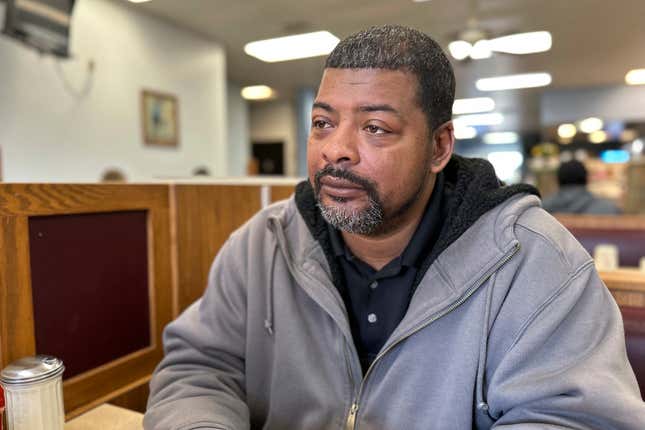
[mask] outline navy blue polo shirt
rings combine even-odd
[[[438,173],[433,192],[417,229],[402,254],[391,261],[378,271],[352,254],[351,250],[346,245],[339,231],[328,225],[333,252],[344,276],[344,285],[338,286],[349,316],[352,333],[363,371],[365,372],[407,311],[415,286],[415,279],[423,261],[429,254],[439,234],[443,222],[442,209],[442,198],[444,186],[443,173]]]

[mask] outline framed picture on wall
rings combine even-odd
[[[143,90],[141,94],[142,118],[143,137],[146,145],[175,147],[179,145],[178,101],[176,96],[159,92],[147,90]]]

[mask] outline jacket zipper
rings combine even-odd
[[[360,405],[360,399],[367,380],[376,363],[396,346],[403,341],[429,325],[435,321],[451,312],[462,304],[484,283],[498,270],[504,265],[519,251],[520,246],[517,242],[510,251],[472,286],[466,292],[462,297],[453,303],[447,308],[394,342],[386,349],[380,353],[376,357],[369,367],[363,378],[355,399],[350,408],[345,428],[347,430],[356,430],[356,421],[357,415]]]

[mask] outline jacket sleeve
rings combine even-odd
[[[492,428],[498,430],[558,429],[597,430],[645,430],[645,404],[641,399],[636,380],[626,355],[624,332],[620,312],[611,295],[600,279],[593,265],[589,263],[581,268],[525,320],[510,347],[492,373],[486,390],[490,417],[495,421]]]
[[[210,271],[208,285],[203,297],[191,306],[176,320],[167,326],[163,336],[165,355],[152,377],[147,411],[144,417],[144,428],[148,430],[178,430],[201,429],[242,430],[249,428],[249,414],[245,399],[245,384],[244,363],[246,320],[246,293],[238,260],[232,255],[234,246],[229,239],[216,258]]]

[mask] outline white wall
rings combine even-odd
[[[244,176],[247,172],[247,166],[250,155],[249,110],[248,103],[240,96],[241,86],[228,81],[227,115],[228,131],[227,147],[228,151],[228,175],[233,176]]]
[[[96,181],[107,166],[121,167],[130,180],[144,180],[156,177],[188,176],[196,165],[207,165],[215,175],[225,175],[227,163],[226,136],[226,84],[225,55],[222,46],[152,17],[141,14],[124,3],[105,0],[84,0],[77,3],[72,22],[71,60],[61,60],[45,57],[4,36],[0,37],[0,143],[5,181]],[[179,100],[180,147],[176,148],[153,148],[143,145],[140,112],[140,91],[145,88],[175,94]],[[83,89],[85,82],[89,82],[89,89],[85,95],[72,94]],[[93,60],[95,67],[93,75],[88,72],[88,60]]]
[[[287,100],[275,100],[277,101],[259,102],[251,104],[250,113],[250,133],[252,142],[265,141],[283,141],[285,145],[285,172],[286,176],[297,176],[297,150],[296,117],[295,109],[291,102]]]

